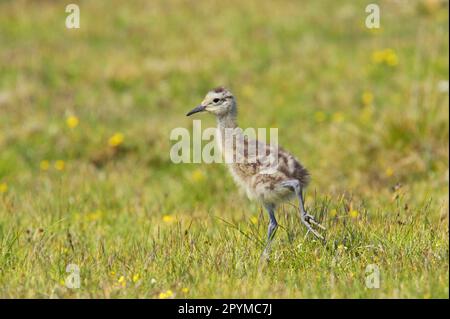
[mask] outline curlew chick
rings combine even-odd
[[[187,116],[204,111],[214,114],[217,119],[217,135],[218,145],[235,181],[246,193],[249,199],[258,201],[264,206],[268,213],[270,221],[268,228],[267,242],[263,253],[267,255],[278,224],[275,215],[277,205],[294,197],[298,198],[299,206],[299,212],[301,221],[312,234],[323,240],[322,236],[313,227],[324,229],[313,217],[307,213],[304,206],[303,191],[308,184],[310,176],[308,172],[293,155],[277,146],[269,145],[264,142],[250,139],[239,129],[236,121],[237,111],[237,104],[235,98],[230,91],[221,86],[209,92],[199,106],[188,112]]]

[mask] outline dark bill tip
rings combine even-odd
[[[186,116],[189,116],[196,113],[201,112],[205,110],[205,106],[200,105],[196,107],[187,113]]]

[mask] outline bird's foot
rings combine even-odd
[[[326,228],[315,220],[314,216],[310,215],[311,214],[306,214],[305,217],[306,221],[310,223],[323,230],[326,230]]]
[[[321,229],[325,230],[325,227],[320,224],[315,220],[313,216],[308,214],[305,214],[301,216],[301,220],[303,224],[307,227],[308,231],[310,232],[318,238],[322,240],[323,241],[325,240],[323,236],[316,231],[313,227],[313,225]]]

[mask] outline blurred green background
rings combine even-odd
[[[66,29],[65,1],[2,1],[0,7],[0,297],[13,297],[317,297],[448,297],[449,69],[448,0],[377,1],[381,9],[381,29],[365,28],[367,1],[98,1],[78,1],[81,13],[81,29]],[[304,231],[295,217],[295,211],[284,212],[274,249],[278,254],[263,272],[255,265],[268,220],[258,206],[239,194],[223,165],[189,164],[174,165],[170,160],[170,131],[176,127],[192,128],[192,120],[184,114],[200,102],[208,90],[219,85],[229,87],[237,98],[241,127],[278,127],[280,144],[297,156],[312,173],[312,182],[307,194],[307,206],[328,225],[330,239],[324,251],[319,243],[304,239]],[[375,291],[364,289],[364,266],[375,261],[393,271],[385,275],[385,286]],[[70,261],[79,264],[83,273],[82,289],[74,290],[64,287],[65,267]],[[202,115],[203,127],[216,125],[213,118]],[[339,269],[334,272],[329,267],[338,260]],[[330,273],[337,276],[330,285]]]

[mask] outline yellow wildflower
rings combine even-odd
[[[124,140],[124,135],[121,133],[116,133],[110,137],[108,141],[108,144],[112,147],[116,147],[122,144]]]
[[[173,297],[173,293],[172,290],[168,290],[164,292],[161,292],[159,295],[159,299],[165,299]]]
[[[115,276],[116,274],[116,272],[115,271],[111,271],[110,274],[111,276]]]
[[[398,63],[398,57],[394,50],[389,48],[387,49],[379,50],[372,53],[372,62],[376,64],[384,64],[392,67],[397,65]]]
[[[336,217],[337,215],[337,210],[335,209],[333,209],[329,212],[329,216],[332,217]]]
[[[95,211],[90,213],[89,212],[86,216],[86,220],[89,221],[94,221],[100,219],[103,214],[102,211],[98,210]]]
[[[391,167],[387,167],[389,168],[386,168],[385,173],[387,177],[389,177],[393,176],[394,172],[394,171]]]
[[[349,216],[352,218],[357,218],[359,214],[360,213],[356,210],[353,209],[349,211]]]
[[[185,287],[184,288],[183,287],[181,291],[185,294],[187,294],[189,291],[189,289]]]
[[[135,284],[140,278],[139,274],[135,274],[134,276],[133,274],[132,280]]]
[[[72,116],[67,117],[66,122],[67,126],[72,129],[78,126],[79,122],[79,119],[75,116],[72,115]]]
[[[6,193],[8,189],[8,185],[4,182],[5,183],[0,183],[0,193]]]
[[[54,165],[55,169],[58,169],[56,170],[60,171],[64,170],[65,166],[65,162],[62,160],[57,160]]]
[[[167,296],[165,292],[161,292],[159,295],[159,299],[166,299],[167,297]]]
[[[255,216],[252,216],[250,219],[251,223],[253,224],[257,224],[258,220],[259,219]]]
[[[203,173],[200,169],[196,169],[192,174],[191,177],[192,181],[196,182],[200,182],[204,180],[205,178],[204,174]]]
[[[382,51],[376,51],[372,53],[372,60],[375,64],[379,64],[383,63],[384,59],[384,51],[380,50]]]
[[[373,103],[374,97],[373,93],[372,93],[369,91],[364,91],[361,97],[362,104],[366,106],[371,105]]]
[[[393,50],[389,49],[388,48],[385,59],[387,64],[390,66],[396,66],[398,63],[398,58],[396,54]]]
[[[49,169],[50,165],[49,161],[47,160],[42,160],[40,163],[40,169],[43,171],[47,171]]]
[[[343,113],[341,112],[337,112],[333,114],[333,122],[338,123],[339,123],[343,122],[345,118]]]
[[[120,276],[118,280],[118,283],[123,287],[127,286],[126,285],[126,280],[124,276]]]
[[[171,223],[175,221],[175,217],[171,215],[164,215],[163,218],[163,222],[167,223]]]

